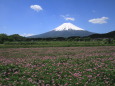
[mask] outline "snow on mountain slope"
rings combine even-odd
[[[65,23],[61,25],[53,30],[54,31],[58,31],[71,30],[79,30],[83,31],[85,30],[76,26],[71,23]]]
[[[41,34],[32,36],[29,38],[48,38],[61,37],[65,37],[65,38],[73,36],[78,36],[82,37],[87,36],[94,34],[93,32],[90,32],[81,28],[78,27],[70,23],[63,23],[63,24],[56,28],[48,32]]]

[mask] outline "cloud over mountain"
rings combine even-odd
[[[76,19],[69,17],[65,18],[65,20],[75,21],[74,20]]]
[[[62,15],[60,16],[62,17],[67,21],[75,21],[75,18],[71,17],[70,18],[67,14],[66,16]]]
[[[98,18],[90,19],[89,22],[91,23],[98,24],[102,24],[107,23],[107,19],[110,19],[107,17],[100,17],[102,18]]]

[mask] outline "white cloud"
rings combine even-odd
[[[22,36],[26,37],[31,36],[36,34],[29,34],[25,33],[23,34],[19,34]]]
[[[90,19],[89,22],[96,24],[102,24],[107,23],[107,19],[110,19],[107,17],[102,17],[100,18]]]
[[[67,20],[75,21],[75,18],[68,17],[66,18],[64,19]]]
[[[66,16],[63,15],[60,16],[62,17],[67,21],[75,21],[75,18],[70,17],[69,18],[67,14]]]
[[[39,11],[43,10],[43,8],[39,5],[31,5],[30,8],[38,12]]]

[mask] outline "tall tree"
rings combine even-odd
[[[5,34],[0,34],[0,44],[2,44],[6,41],[8,40],[8,36]]]

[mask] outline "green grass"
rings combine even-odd
[[[34,47],[32,48],[37,47],[78,47],[85,46],[83,47],[88,46],[115,46],[115,44],[104,44],[103,41],[39,41],[37,42],[5,42],[5,43],[0,45],[0,48],[30,48]]]

